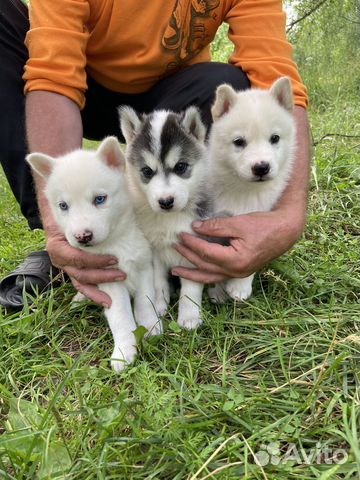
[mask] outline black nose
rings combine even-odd
[[[85,244],[89,243],[92,239],[93,238],[93,234],[91,231],[85,230],[83,233],[74,235],[77,242],[81,244]]]
[[[159,204],[161,208],[161,209],[168,210],[172,208],[174,204],[174,197],[166,197],[168,198],[163,198],[159,199]]]
[[[270,169],[270,166],[268,162],[261,161],[260,163],[257,163],[253,165],[251,169],[252,169],[253,174],[260,177],[264,176],[269,173]]]

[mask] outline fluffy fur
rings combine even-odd
[[[27,155],[27,160],[33,169],[46,180],[45,192],[55,220],[69,243],[74,247],[96,254],[111,254],[117,257],[119,266],[127,275],[126,281],[101,284],[98,287],[112,298],[112,305],[105,312],[114,340],[114,349],[111,362],[114,369],[119,371],[134,360],[136,353],[136,341],[133,332],[136,328],[136,324],[146,327],[150,335],[162,333],[162,325],[154,310],[155,294],[151,250],[149,244],[137,226],[124,175],[125,160],[115,137],[108,137],[101,144],[96,152],[81,150],[77,150],[57,159],[38,153]],[[132,310],[130,296],[134,296],[134,316]]]
[[[286,187],[291,171],[294,153],[295,139],[295,126],[293,118],[293,100],[291,83],[288,78],[282,77],[273,84],[270,90],[252,89],[235,93],[231,86],[224,84],[217,88],[215,103],[212,108],[213,124],[209,138],[210,168],[215,205],[215,211],[225,210],[233,215],[239,215],[257,211],[270,211]],[[245,300],[251,295],[253,275],[246,278],[231,280],[208,291],[214,301],[223,302],[226,297],[224,290],[234,300]]]
[[[193,266],[172,247],[178,240],[177,235],[181,232],[192,232],[191,224],[194,219],[203,217],[207,212],[207,197],[205,193],[206,183],[207,161],[205,145],[205,128],[201,121],[200,115],[196,108],[191,107],[182,114],[177,114],[167,111],[156,111],[149,115],[139,117],[135,111],[128,107],[120,108],[120,120],[121,128],[127,144],[126,158],[129,187],[133,201],[137,220],[140,227],[153,248],[155,271],[156,305],[159,313],[165,314],[169,301],[168,270],[176,265]],[[189,329],[196,328],[201,322],[200,310],[203,285],[181,278],[178,322],[181,327]]]

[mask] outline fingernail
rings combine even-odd
[[[198,220],[193,222],[192,223],[192,227],[195,228],[201,228],[203,224],[203,222]]]
[[[111,260],[108,262],[109,267],[111,264],[111,266],[119,264],[117,263],[119,262],[115,259]]]
[[[121,276],[123,277],[117,277],[116,276],[115,281],[123,281],[125,278],[125,276]]]
[[[110,305],[106,303],[102,303],[103,308],[108,308],[106,309],[110,308]]]
[[[172,275],[175,276],[179,276],[179,273],[175,270],[171,270]]]

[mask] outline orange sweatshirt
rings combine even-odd
[[[307,107],[307,95],[296,66],[292,59],[292,48],[285,36],[285,14],[282,10],[282,0],[65,0],[30,0],[30,28],[25,41],[29,51],[29,59],[25,67],[25,93],[36,90],[52,91],[67,96],[83,108],[87,86],[87,72],[100,84],[113,91],[134,94],[146,91],[160,79],[191,64],[210,61],[210,44],[223,21],[229,23],[229,37],[234,45],[234,51],[229,60],[231,64],[241,67],[248,76],[253,87],[267,88],[280,76],[287,75],[293,80],[295,104]]]

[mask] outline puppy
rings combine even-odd
[[[230,86],[225,84],[218,87],[215,102],[212,108],[213,124],[209,139],[210,176],[212,180],[212,190],[214,195],[215,211],[225,210],[233,215],[240,215],[258,211],[270,211],[286,187],[291,172],[295,147],[295,125],[293,117],[293,99],[291,83],[288,78],[282,77],[275,82],[269,90],[254,89],[236,92]],[[215,302],[223,302],[228,296],[239,301],[247,299],[251,294],[254,274],[246,278],[232,279],[209,290],[209,295]]]
[[[120,371],[135,358],[137,349],[134,333],[137,324],[146,327],[149,335],[161,334],[162,326],[154,310],[155,296],[151,249],[149,244],[137,226],[124,175],[125,160],[115,137],[108,137],[102,142],[97,151],[77,150],[56,159],[44,154],[34,153],[27,156],[27,161],[36,172],[46,180],[45,192],[54,218],[70,245],[95,254],[111,254],[117,257],[119,266],[127,275],[126,281],[100,284],[99,288],[111,297],[112,306],[104,311],[114,338],[114,348],[111,363],[114,370]],[[132,310],[130,296],[134,296],[134,316]]]
[[[206,193],[207,183],[207,159],[205,145],[206,131],[196,107],[191,107],[182,114],[161,110],[140,117],[134,110],[128,107],[123,107],[119,110],[121,128],[127,144],[126,159],[130,193],[134,203],[137,222],[153,248],[155,271],[156,305],[159,314],[165,314],[169,301],[168,273],[170,268],[178,265],[192,267],[192,265],[172,247],[178,240],[177,235],[181,232],[192,232],[191,225],[193,220],[205,217],[208,213],[209,199]],[[200,311],[202,299],[203,285],[182,278],[179,303],[178,323],[182,328],[193,329],[202,323]]]

